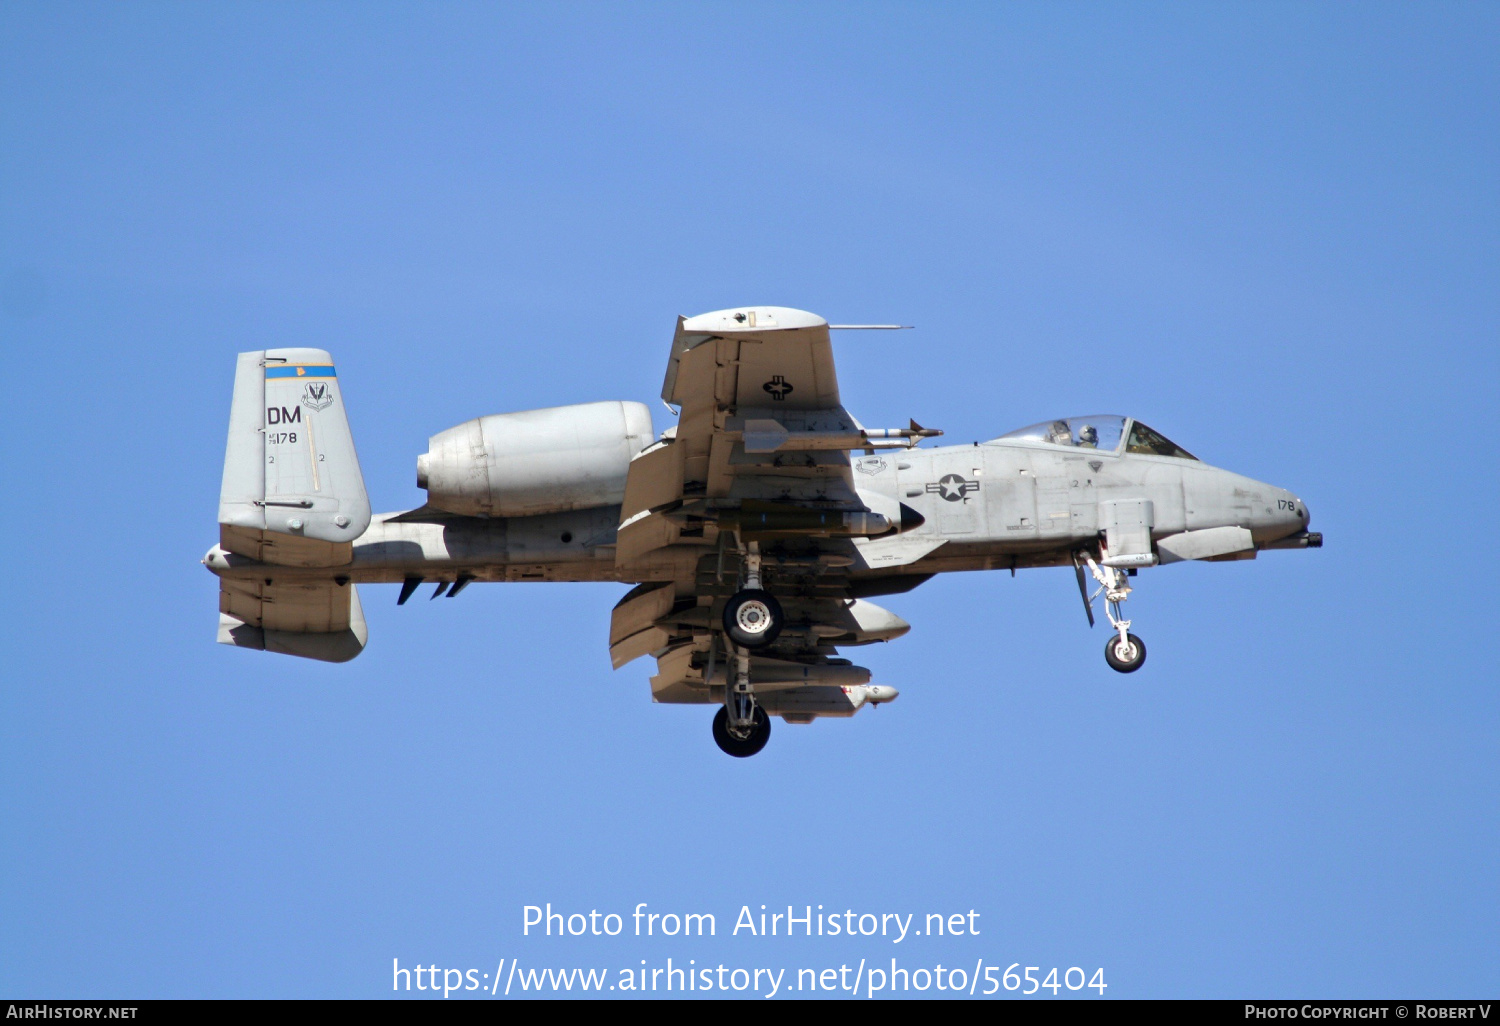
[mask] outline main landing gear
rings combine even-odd
[[[749,757],[759,752],[768,741],[771,729],[769,718],[756,701],[750,677],[750,651],[767,647],[775,641],[784,624],[784,614],[778,601],[762,587],[759,542],[751,541],[746,544],[744,558],[744,587],[729,598],[723,612],[723,626],[733,660],[732,683],[726,684],[724,704],[715,715],[712,726],[714,740],[725,753],[738,758]]]
[[[1131,673],[1143,666],[1146,656],[1146,649],[1143,642],[1129,631],[1131,621],[1120,617],[1120,604],[1127,600],[1132,590],[1125,571],[1112,567],[1100,565],[1086,552],[1078,555],[1100,587],[1091,595],[1085,595],[1085,603],[1091,625],[1093,623],[1092,602],[1101,592],[1106,600],[1105,610],[1115,635],[1110,638],[1105,647],[1105,659],[1111,668],[1122,673]],[[1075,561],[1079,577],[1080,591],[1084,590],[1081,564]]]
[[[757,754],[766,744],[770,736],[771,724],[763,709],[757,706],[753,709],[753,721],[749,727],[736,731],[728,726],[729,717],[727,707],[721,707],[715,715],[712,724],[713,738],[723,752],[733,757],[744,758]]]
[[[744,648],[735,650],[733,683],[726,687],[725,702],[715,715],[712,726],[714,740],[725,753],[738,758],[749,757],[759,752],[768,741],[771,729],[769,718],[765,712],[756,702],[749,674],[749,654]]]
[[[738,592],[727,601],[724,609],[723,622],[725,632],[734,643],[747,648],[761,648],[772,644],[780,632],[783,621],[783,613],[777,600],[768,592],[758,589],[745,589]]]
[[[770,593],[762,589],[760,570],[761,560],[758,542],[750,541],[744,558],[745,572],[745,587],[729,598],[724,607],[723,616],[724,630],[734,644],[750,649],[763,648],[773,643],[782,629],[784,617],[780,604]]]

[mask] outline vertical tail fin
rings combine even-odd
[[[226,550],[267,563],[308,567],[339,566],[352,560],[352,542],[365,531],[371,518],[369,505],[331,355],[318,349],[279,349],[239,354],[219,506],[220,544]]]

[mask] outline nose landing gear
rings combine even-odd
[[[1100,565],[1088,552],[1078,553],[1078,559],[1087,564],[1090,573],[1100,586],[1092,595],[1084,595],[1091,625],[1093,621],[1092,602],[1102,593],[1105,599],[1105,610],[1115,635],[1108,640],[1105,650],[1106,661],[1111,668],[1122,673],[1134,672],[1143,665],[1146,655],[1144,643],[1129,631],[1131,621],[1120,616],[1120,604],[1127,600],[1132,590],[1125,572],[1113,567]],[[1083,581],[1080,567],[1079,582],[1083,591]]]
[[[761,574],[762,558],[758,541],[746,541],[742,554],[743,564],[742,587],[726,601],[723,611],[722,626],[731,663],[726,668],[726,683],[723,706],[716,712],[712,725],[713,738],[723,752],[737,758],[745,758],[760,752],[769,739],[771,728],[769,717],[756,700],[750,677],[751,651],[773,645],[782,628],[785,616],[777,599],[763,588]],[[710,678],[717,638],[710,647]]]
[[[1129,673],[1139,668],[1144,662],[1146,654],[1144,643],[1136,636],[1127,632],[1124,637],[1114,636],[1109,639],[1105,648],[1105,660],[1111,668],[1122,673]]]

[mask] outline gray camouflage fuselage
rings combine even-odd
[[[1310,518],[1305,504],[1290,491],[1196,461],[1173,457],[1074,449],[1022,441],[996,440],[979,444],[893,451],[854,460],[856,490],[872,509],[903,502],[925,516],[925,523],[890,540],[897,545],[940,542],[930,553],[902,566],[853,569],[851,578],[974,570],[1071,565],[1073,550],[1099,536],[1101,502],[1148,499],[1153,507],[1152,539],[1217,527],[1249,529],[1258,549],[1303,532]],[[536,516],[480,518],[426,512],[414,521],[410,512],[379,514],[353,546],[353,561],[336,571],[355,583],[399,582],[414,576],[436,582],[467,574],[477,581],[615,581],[627,583],[675,579],[689,553],[663,553],[662,559],[637,565],[628,577],[617,570],[613,549],[620,508],[605,507]],[[278,579],[328,579],[328,568],[273,567],[215,549],[208,564],[219,575],[254,577],[273,570]],[[1254,558],[1249,551],[1228,558]]]

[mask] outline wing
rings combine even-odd
[[[680,408],[678,427],[631,462],[615,553],[622,577],[647,582],[622,598],[611,620],[611,657],[616,667],[647,653],[657,657],[660,670],[651,683],[657,702],[714,702],[724,685],[726,652],[719,622],[725,599],[741,587],[743,538],[755,537],[763,553],[763,575],[783,606],[787,622],[774,646],[756,651],[751,668],[758,692],[866,685],[870,672],[836,657],[835,644],[856,644],[896,637],[908,628],[903,620],[853,597],[847,569],[861,560],[855,539],[885,532],[901,521],[902,509],[894,496],[863,495],[855,488],[848,451],[886,438],[928,431],[868,432],[841,405],[827,323],[815,314],[783,308],[756,306],[679,319],[661,397]]]
[[[616,561],[624,568],[679,542],[712,544],[715,531],[704,527],[749,503],[779,503],[801,509],[836,513],[869,511],[853,486],[848,451],[861,437],[860,425],[840,404],[827,322],[814,314],[784,308],[764,307],[722,311],[679,320],[662,393],[664,401],[680,406],[679,424],[670,438],[645,451],[630,467]]]

